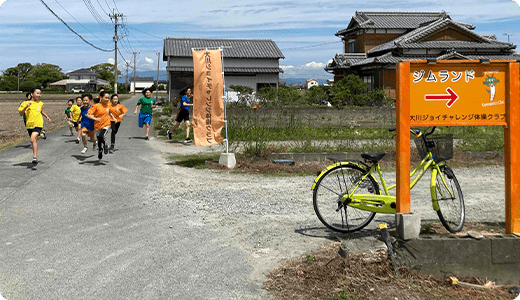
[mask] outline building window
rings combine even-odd
[[[372,91],[374,88],[374,80],[373,75],[366,75],[362,77],[364,82],[367,84],[367,91]]]
[[[357,48],[357,41],[355,40],[349,40],[347,45],[348,45],[347,49],[347,53],[356,53],[358,49]]]

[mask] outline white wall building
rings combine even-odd
[[[179,90],[187,86],[193,86],[193,65],[192,48],[201,49],[208,48],[212,49],[223,47],[223,55],[224,77],[226,89],[233,85],[247,86],[253,88],[254,93],[265,86],[278,87],[279,75],[283,71],[279,66],[279,59],[284,57],[276,44],[271,40],[249,39],[203,39],[181,38],[166,38],[164,42],[163,57],[163,61],[167,61],[167,66],[169,85],[169,91],[173,97],[178,95]]]

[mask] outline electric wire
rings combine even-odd
[[[338,43],[343,43],[343,41],[334,41],[336,42],[331,42],[319,44],[312,45],[306,46],[297,47],[281,49],[279,50],[292,50],[308,48],[317,47],[325,45],[328,45]]]
[[[105,52],[111,52],[115,51],[113,49],[109,50],[100,48],[91,43],[84,38],[78,33],[75,31],[62,19],[42,0],[39,1],[52,13],[52,14],[66,26],[69,30],[75,34],[80,38],[86,43],[96,49]]]
[[[81,26],[87,31],[95,37],[100,40],[103,41],[102,39],[97,36],[88,29],[82,24],[68,11],[56,0],[54,1],[71,17]]]
[[[146,34],[159,39],[164,40],[164,38],[148,33],[140,30],[128,25],[125,25],[128,27],[139,32]]]
[[[92,4],[90,0],[83,0],[83,1],[87,7],[91,14],[96,20],[99,24],[106,27],[111,28],[112,25],[106,22],[99,14]]]

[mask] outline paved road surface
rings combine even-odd
[[[76,144],[66,128],[50,133],[47,140],[39,140],[39,163],[35,168],[30,162],[32,154],[28,141],[14,148],[0,152],[0,294],[8,300],[21,299],[232,299],[257,298],[259,290],[246,281],[250,268],[241,251],[211,243],[215,233],[202,227],[189,225],[195,214],[186,214],[182,206],[155,207],[154,191],[159,185],[159,152],[152,149],[144,138],[144,129],[137,128],[137,117],[131,114],[124,119],[117,137],[116,150],[100,161],[91,149],[84,155],[79,154],[83,147]],[[138,97],[135,97],[122,103],[133,113]]]

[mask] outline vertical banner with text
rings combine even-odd
[[[220,50],[201,50],[193,51],[194,75],[193,104],[193,123],[194,137],[196,146],[208,146],[221,143],[224,139],[221,135],[221,131],[224,126],[223,78],[222,69],[222,59]]]

